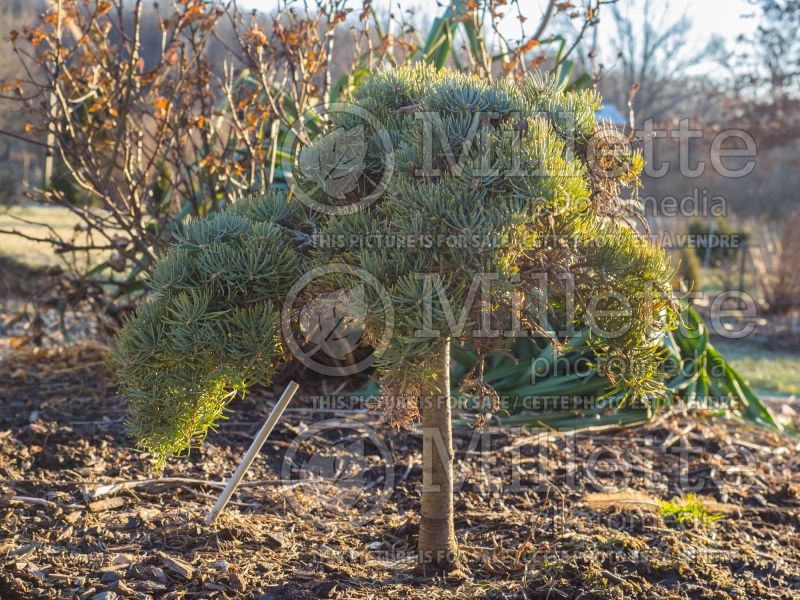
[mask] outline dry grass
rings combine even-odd
[[[15,231],[30,237],[47,239],[55,233],[65,239],[71,239],[75,234],[75,226],[81,221],[66,208],[35,205],[18,206],[0,207],[0,254],[14,259],[30,266],[46,266],[62,264],[62,259],[53,251],[53,247],[46,243],[38,242],[5,232]]]

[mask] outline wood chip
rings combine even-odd
[[[38,542],[32,542],[17,548],[9,553],[9,556],[20,557],[26,556],[42,545]]]
[[[236,590],[240,592],[244,592],[246,588],[244,583],[242,579],[235,573],[231,573],[229,577],[231,587]]]
[[[91,502],[87,506],[88,510],[94,513],[122,507],[126,504],[126,499],[119,497],[111,497],[113,498],[108,498]]]
[[[593,493],[587,494],[584,500],[591,509],[598,510],[614,509],[623,510],[644,510],[650,512],[657,512],[659,506],[655,499],[648,494],[640,491],[626,489],[618,492],[610,493]]]
[[[280,548],[286,546],[287,542],[285,538],[277,534],[270,532],[265,532],[265,535],[270,546],[276,548]]]
[[[127,567],[134,563],[134,559],[132,555],[124,554],[117,554],[112,561],[112,565],[119,567]]]
[[[63,519],[68,525],[73,525],[77,522],[81,515],[81,512],[77,511],[66,514]]]
[[[160,555],[165,567],[185,579],[191,579],[193,574],[193,567],[188,563],[179,559],[174,558],[164,554]]]

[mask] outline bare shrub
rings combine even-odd
[[[92,278],[117,295],[141,291],[141,277],[170,240],[175,223],[190,215],[205,216],[243,196],[290,183],[277,161],[286,133],[300,114],[322,102],[346,98],[359,81],[377,67],[416,61],[453,65],[482,76],[520,77],[531,65],[541,64],[545,46],[560,47],[557,63],[566,61],[565,39],[545,34],[554,17],[585,21],[581,34],[597,21],[601,0],[578,11],[569,3],[548,2],[540,22],[527,23],[516,0],[501,9],[493,3],[451,3],[426,36],[416,27],[413,14],[379,13],[365,0],[357,11],[346,0],[282,1],[271,18],[240,10],[234,2],[221,3],[204,0],[180,0],[161,7],[138,0],[51,0],[35,24],[10,34],[23,75],[0,83],[0,96],[27,115],[22,137],[47,149],[44,187],[29,194],[37,202],[68,208],[81,222],[69,240],[54,234],[41,240],[52,244],[71,272]],[[521,24],[520,39],[510,41],[501,35],[497,24],[506,10],[516,10]]]
[[[800,306],[800,270],[797,265],[797,258],[800,254],[800,211],[797,211],[786,220],[782,234],[764,228],[764,242],[760,245],[754,245],[750,249],[755,271],[764,296],[765,309],[771,314],[787,314]]]

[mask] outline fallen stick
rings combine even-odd
[[[299,387],[296,382],[290,381],[271,413],[260,430],[234,473],[223,490],[214,506],[204,520],[207,525],[213,523],[225,507],[248,469],[280,418]]]
[[[60,481],[46,482],[51,485],[64,486],[78,486],[99,485],[93,490],[84,492],[87,501],[98,499],[122,491],[139,489],[145,487],[156,486],[190,486],[201,487],[205,486],[222,489],[226,486],[226,481],[215,481],[182,477],[165,477],[137,480],[128,480],[109,483],[105,483],[86,481]],[[298,482],[291,480],[272,479],[268,480],[254,480],[240,483],[239,487],[250,487],[262,485],[281,486],[291,485]],[[41,479],[15,479],[4,481],[8,484],[45,484]],[[37,501],[28,497],[16,496],[11,499],[20,502],[30,501],[30,503],[35,503],[50,502],[46,500]]]
[[[226,482],[219,482],[188,478],[180,477],[166,477],[162,478],[158,478],[139,480],[123,481],[103,485],[87,493],[90,499],[97,499],[105,496],[112,495],[120,491],[130,490],[153,485],[190,485],[205,486],[223,488]],[[67,483],[82,483],[80,482],[64,482]]]
[[[56,506],[56,504],[47,500],[35,497],[19,496],[13,496],[8,499],[12,503],[18,503],[36,505],[47,507],[52,507]]]

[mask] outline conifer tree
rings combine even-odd
[[[636,188],[643,160],[595,121],[599,99],[593,91],[569,92],[544,76],[494,84],[451,71],[415,66],[379,72],[359,87],[352,102],[360,110],[335,114],[333,131],[303,150],[295,166],[295,187],[287,198],[278,192],[237,204],[208,219],[191,222],[178,234],[174,247],[158,262],[150,282],[154,293],[120,335],[113,358],[122,388],[131,400],[131,427],[141,444],[162,460],[201,442],[232,396],[256,382],[267,383],[279,362],[289,359],[276,322],[288,289],[303,272],[320,265],[343,264],[372,274],[391,299],[395,325],[389,344],[376,343],[386,325],[376,290],[365,290],[364,343],[376,349],[375,375],[381,382],[383,420],[401,428],[421,414],[423,438],[423,480],[419,548],[420,565],[428,572],[452,569],[458,558],[453,500],[453,452],[450,416],[450,343],[470,344],[479,354],[503,349],[511,335],[534,335],[564,342],[570,329],[582,330],[614,392],[645,400],[661,390],[656,375],[663,359],[658,336],[671,322],[670,267],[662,251],[648,244],[637,232],[620,198],[624,187]],[[337,290],[344,282],[336,273],[319,279],[304,292],[309,298]],[[297,198],[311,199],[315,205],[359,205],[359,211],[310,211]],[[321,239],[356,240],[342,248],[308,242],[312,230]],[[396,241],[385,246],[357,243],[377,233]],[[479,370],[468,381],[482,395],[488,390]],[[353,132],[359,130],[362,142],[354,147]]]

